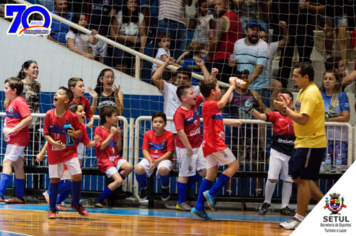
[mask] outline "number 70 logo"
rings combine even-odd
[[[14,18],[11,24],[7,33],[9,35],[13,35],[18,34],[19,37],[22,33],[26,35],[48,35],[51,29],[50,28],[52,20],[50,13],[45,7],[38,5],[33,5],[29,7],[24,4],[5,4],[5,18]],[[33,13],[37,13],[42,16],[42,20],[38,21],[34,21],[28,22],[29,18]]]

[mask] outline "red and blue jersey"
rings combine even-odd
[[[94,136],[98,135],[100,137],[100,141],[96,144],[95,148],[97,156],[97,163],[98,167],[101,172],[106,172],[109,168],[114,167],[116,167],[117,164],[120,159],[122,159],[116,147],[117,146],[117,142],[119,138],[118,133],[115,134],[111,139],[108,145],[105,149],[101,150],[100,149],[101,144],[107,139],[110,134],[110,131],[101,126],[100,126],[96,128],[94,132]]]
[[[189,110],[185,110],[180,106],[175,113],[173,119],[175,125],[177,130],[183,129],[190,143],[192,148],[199,148],[201,144],[200,118],[198,109],[200,104],[203,102],[201,95],[196,96],[196,103],[194,107],[193,107]],[[186,148],[180,139],[179,135],[177,135],[176,140],[176,146],[182,148]]]
[[[203,105],[202,114],[203,112],[203,152],[205,157],[211,154],[228,148],[225,143],[225,133],[224,128],[223,117],[220,109],[217,108],[218,101],[206,100]]]
[[[78,119],[76,115],[70,111],[68,109],[65,114],[60,118],[55,115],[55,108],[47,112],[44,119],[44,126],[43,131],[44,135],[50,135],[54,141],[60,141],[64,144],[66,144],[66,136],[64,126],[67,120],[71,124],[75,131],[76,130],[80,129],[80,124]],[[74,145],[68,146],[64,145],[63,149],[58,149],[49,143],[48,144],[48,162],[52,165],[62,163],[67,161],[73,158],[77,157],[77,145],[75,141]]]
[[[173,151],[175,150],[174,141],[174,136],[172,132],[168,131],[164,131],[163,135],[159,136],[154,135],[154,130],[150,130],[145,133],[143,142],[142,149],[147,149],[152,159],[158,159],[168,152],[169,151]]]
[[[31,115],[28,105],[28,104],[25,99],[24,99],[20,96],[19,96],[9,103],[5,111],[6,115],[5,119],[6,125],[9,128],[13,128],[19,124],[24,118]],[[29,142],[30,138],[28,127],[28,125],[20,130],[11,134],[9,134],[10,139],[11,140],[6,143],[9,144],[21,146],[27,146]]]
[[[90,108],[90,104],[89,100],[85,97],[80,97],[82,98],[78,101],[73,99],[71,102],[72,103],[78,103],[82,104],[83,107],[86,114],[86,118],[88,119],[92,117],[93,117],[93,115]]]
[[[83,143],[86,147],[90,141],[90,140],[87,133],[86,128],[86,126],[82,123],[80,124],[80,128],[82,131],[82,135],[80,137],[76,137],[75,140],[76,144]]]

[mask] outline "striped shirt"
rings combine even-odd
[[[159,17],[158,15],[159,20],[166,19],[177,21],[185,25],[186,25],[185,18],[184,19],[185,13],[185,4],[183,0],[159,0]]]
[[[237,70],[240,71],[249,70],[250,76],[257,65],[263,65],[264,69],[259,76],[249,87],[250,90],[256,90],[268,88],[269,83],[268,72],[268,64],[270,53],[269,48],[267,43],[260,39],[258,43],[250,45],[245,44],[245,38],[242,38],[235,43],[234,48],[233,54],[236,58]]]

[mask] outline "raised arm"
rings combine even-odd
[[[226,106],[226,105],[229,100],[230,96],[234,89],[235,85],[235,80],[231,79],[229,80],[230,86],[229,88],[224,95],[220,100],[217,105],[218,109],[221,109]]]
[[[217,48],[219,41],[220,43],[221,36],[228,28],[228,18],[224,16],[219,19],[218,18],[217,24],[215,29],[214,34],[210,41],[209,46],[209,50],[207,58],[208,61],[212,61]]]
[[[161,91],[165,90],[164,89],[164,80],[162,80],[162,75],[163,73],[169,65],[173,65],[175,61],[174,58],[171,57],[162,64],[164,65],[159,66],[159,67],[152,76],[152,80],[155,86]]]
[[[356,71],[354,71],[352,72],[343,79],[342,83],[342,87],[345,87],[351,84],[355,81],[356,81]]]
[[[143,20],[139,27],[141,28],[139,28],[140,34],[140,40],[141,44],[140,51],[142,53],[144,53],[144,51],[147,39],[146,28],[146,23],[144,18]],[[143,63],[142,64],[143,66]]]
[[[279,24],[282,30],[283,34],[283,39],[281,39],[278,43],[278,48],[283,48],[284,46],[289,44],[290,42],[290,40],[288,32],[286,25],[286,22],[282,21],[280,21]]]

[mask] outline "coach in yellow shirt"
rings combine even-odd
[[[292,219],[286,222],[280,223],[280,227],[293,230],[297,228],[300,223],[304,220],[310,199],[312,197],[319,201],[323,198],[323,194],[317,186],[314,181],[318,180],[320,167],[325,153],[327,144],[325,130],[325,118],[324,103],[320,91],[313,81],[314,77],[314,70],[311,64],[303,62],[296,66],[293,72],[293,80],[296,86],[301,88],[296,99],[294,111],[287,106],[288,103],[283,96],[279,95],[279,101],[274,101],[275,108],[292,119],[294,123],[294,130],[296,138],[294,150],[289,162],[289,173],[298,187],[297,204],[297,213]]]

